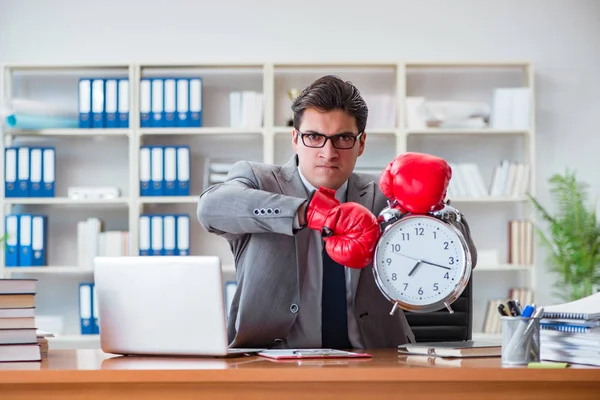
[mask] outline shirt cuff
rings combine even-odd
[[[299,221],[298,212],[295,213],[293,224],[293,228],[297,230],[302,228],[299,223]]]

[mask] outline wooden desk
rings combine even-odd
[[[372,400],[382,398],[433,399],[437,396],[444,399],[545,399],[598,399],[600,391],[600,369],[575,367],[564,369],[501,368],[499,358],[471,360],[464,360],[460,366],[429,365],[426,358],[411,359],[398,356],[396,350],[370,350],[374,357],[366,360],[273,361],[258,357],[219,359],[136,357],[121,357],[103,353],[99,350],[51,350],[48,359],[41,363],[0,364],[0,399],[71,399],[75,398],[98,399],[205,399],[209,398],[264,399],[304,399],[323,398]]]

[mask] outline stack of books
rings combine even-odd
[[[574,301],[545,308],[540,325],[540,355],[542,359],[547,360],[580,364],[586,364],[600,366],[600,292],[596,294]]]
[[[35,297],[37,279],[0,279],[0,362],[41,361],[42,355],[40,342],[38,340],[35,324]]]

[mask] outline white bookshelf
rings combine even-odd
[[[127,206],[130,199],[121,197],[109,199],[74,199],[67,197],[55,197],[53,198],[5,198],[5,204],[13,206],[16,205],[69,205],[73,206],[80,205],[120,205]]]
[[[142,213],[185,213],[190,215],[191,254],[215,254],[221,257],[225,279],[234,279],[234,263],[228,244],[222,239],[204,232],[196,221],[196,204],[203,187],[204,165],[207,158],[236,160],[241,159],[282,164],[292,155],[291,127],[285,125],[291,117],[291,101],[285,92],[291,88],[302,89],[316,78],[326,74],[335,74],[354,83],[369,102],[375,96],[388,96],[391,100],[389,113],[382,107],[371,107],[370,119],[367,124],[367,147],[357,163],[357,169],[381,170],[397,155],[406,151],[423,151],[442,156],[453,162],[471,161],[477,163],[489,184],[492,169],[501,158],[518,159],[530,164],[529,192],[535,193],[535,134],[533,93],[530,105],[532,123],[528,129],[444,129],[438,128],[408,129],[405,105],[407,96],[422,95],[435,100],[491,100],[493,88],[508,85],[524,85],[533,90],[533,69],[527,62],[471,62],[289,63],[164,63],[85,65],[8,64],[1,67],[0,86],[4,97],[15,95],[36,99],[53,99],[77,109],[77,80],[83,76],[128,76],[130,83],[129,129],[47,129],[36,131],[10,130],[2,124],[3,148],[18,143],[38,143],[56,146],[56,198],[5,198],[3,184],[0,190],[1,211],[0,231],[4,232],[4,215],[14,212],[39,212],[49,216],[48,266],[33,268],[4,268],[4,252],[1,253],[0,276],[33,276],[39,279],[40,295],[39,313],[64,315],[65,331],[53,342],[74,346],[96,340],[79,335],[77,283],[93,280],[93,270],[76,266],[76,222],[90,216],[97,216],[106,222],[106,229],[129,230],[131,254],[138,254],[138,219]],[[505,256],[508,252],[507,224],[511,218],[533,218],[525,196],[451,197],[452,203],[468,217],[477,248],[496,249],[501,256],[496,264],[478,266],[474,278],[474,332],[480,332],[488,297],[507,293],[510,286],[535,287],[535,265],[509,265]],[[151,76],[203,76],[203,126],[199,128],[139,128],[139,80]],[[139,147],[146,144],[190,145],[190,197],[140,197],[139,192]],[[250,90],[264,93],[263,124],[249,128],[229,127],[228,92]],[[82,201],[67,198],[67,186],[93,184],[119,186],[122,197],[98,201]],[[65,293],[56,300],[52,294],[58,291]]]

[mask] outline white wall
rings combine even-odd
[[[497,2],[474,0],[434,1],[376,0],[349,6],[349,1],[304,0],[292,3],[274,0],[223,0],[219,1],[159,0],[144,2],[128,0],[85,1],[81,0],[36,1],[32,0],[0,0],[0,62],[137,62],[161,60],[196,61],[279,61],[468,60],[530,60],[536,69],[538,175],[537,190],[542,201],[548,203],[547,177],[568,167],[577,169],[579,178],[591,184],[594,194],[600,193],[599,167],[600,131],[597,127],[600,99],[600,0],[510,0]],[[551,299],[550,279],[541,275],[538,301],[545,303]]]

